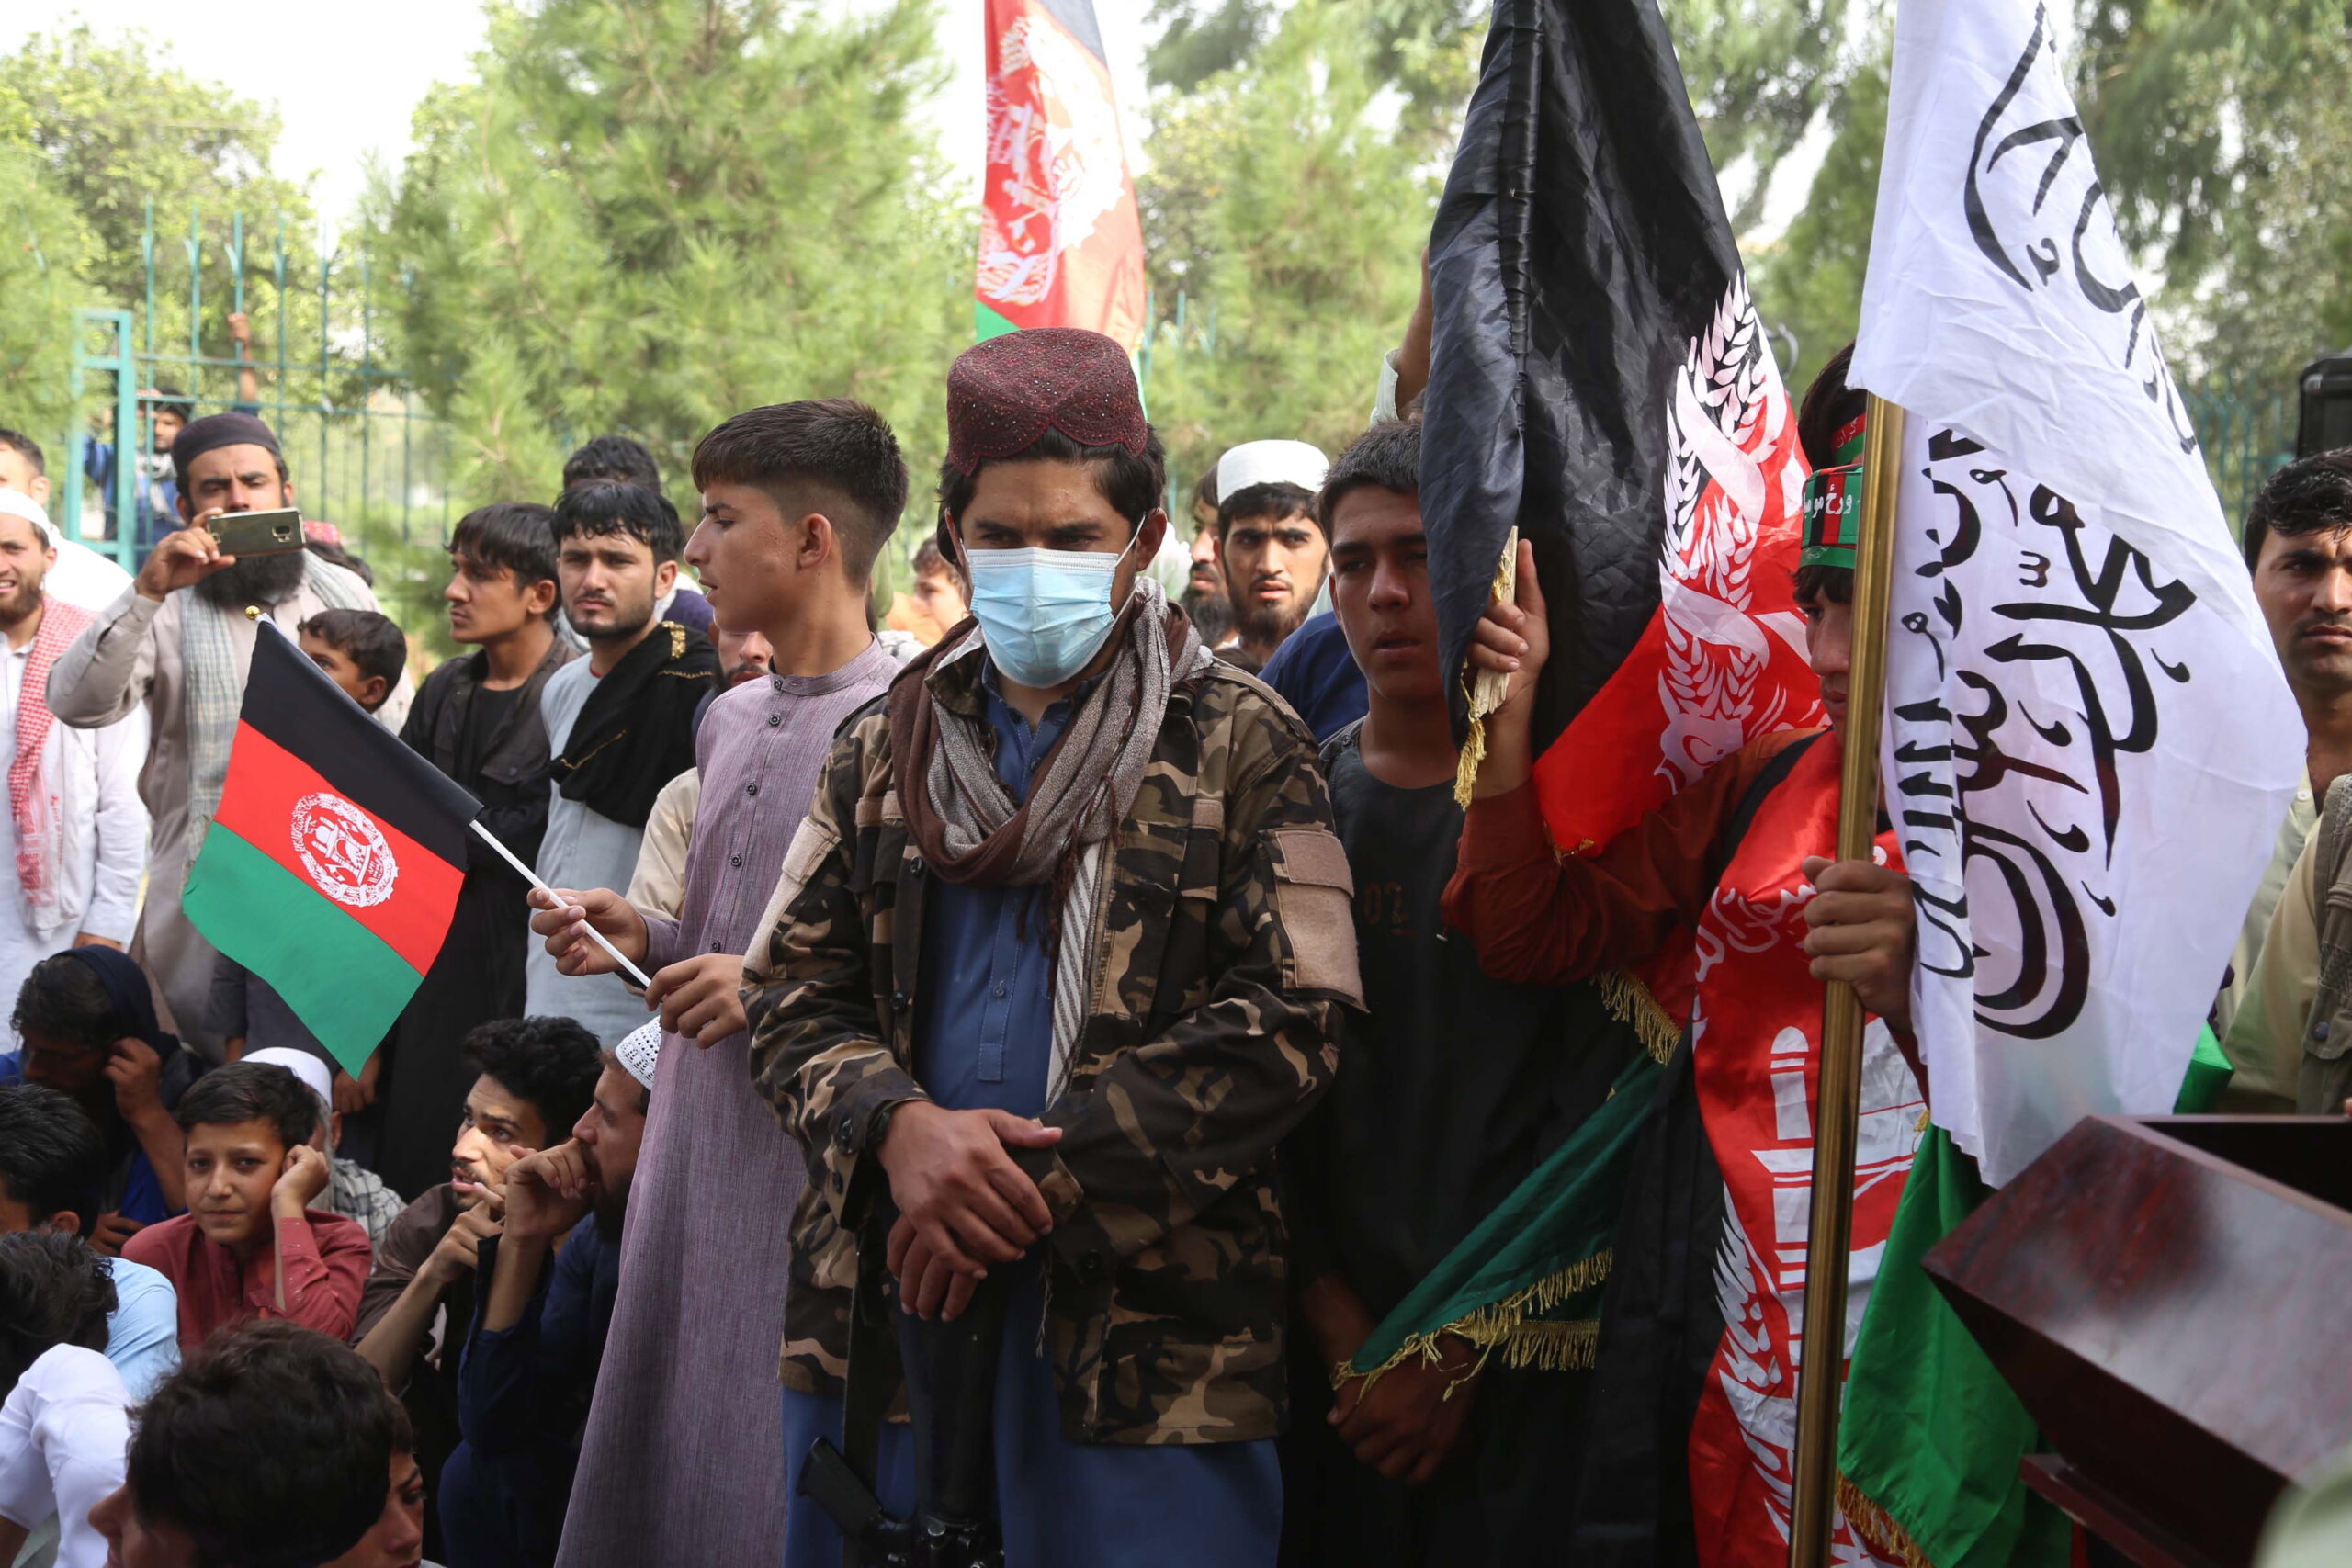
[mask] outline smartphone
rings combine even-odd
[[[304,535],[299,509],[284,509],[224,514],[214,519],[209,526],[223,555],[239,556],[297,551],[304,547]]]

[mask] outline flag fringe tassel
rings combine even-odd
[[[1669,1060],[1681,1031],[1639,978],[1626,970],[1610,970],[1594,977],[1602,1001],[1614,1016],[1632,1026],[1647,1053],[1662,1066]]]
[[[1487,753],[1484,717],[1499,706],[1508,690],[1509,676],[1483,670],[1473,675],[1464,671],[1465,707],[1468,718],[1467,735],[1458,761],[1454,794],[1457,805],[1466,810],[1471,803],[1479,768]],[[1493,587],[1494,600],[1503,603],[1510,602],[1514,596],[1519,532],[1515,526],[1507,533]]]
[[[1841,1470],[1837,1476],[1837,1505],[1856,1535],[1877,1555],[1903,1564],[1905,1568],[1935,1568],[1935,1564],[1897,1521],[1871,1499]]]
[[[1605,1249],[1546,1276],[1507,1298],[1476,1309],[1442,1327],[1408,1337],[1382,1365],[1358,1375],[1343,1361],[1334,1380],[1362,1375],[1367,1389],[1385,1372],[1415,1358],[1433,1363],[1440,1359],[1439,1339],[1449,1335],[1464,1339],[1480,1350],[1479,1367],[1490,1357],[1498,1357],[1504,1365],[1516,1370],[1589,1371],[1596,1361],[1598,1321],[1554,1322],[1536,1316],[1607,1280],[1614,1252]]]

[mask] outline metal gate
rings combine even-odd
[[[401,369],[379,362],[373,266],[364,251],[307,254],[288,244],[283,215],[276,218],[266,258],[250,256],[244,214],[232,211],[224,222],[191,209],[186,239],[158,242],[151,203],[142,237],[144,295],[137,309],[81,310],[73,376],[77,408],[91,412],[93,433],[65,432],[60,526],[135,570],[142,543],[177,522],[167,462],[153,438],[159,413],[189,419],[235,407],[258,414],[276,431],[304,517],[334,523],[355,551],[387,550],[410,542],[437,547],[453,518],[447,430],[422,406]],[[231,316],[247,317],[251,341],[232,342]]]

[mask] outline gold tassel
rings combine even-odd
[[[1466,810],[1471,802],[1478,771],[1487,752],[1483,718],[1499,706],[1508,690],[1509,675],[1480,670],[1464,683],[1469,730],[1459,758],[1454,792],[1457,805]],[[1515,525],[1507,535],[1493,589],[1495,603],[1509,603],[1515,596],[1515,574],[1519,535]]]
[[[1652,1058],[1662,1065],[1669,1060],[1681,1031],[1656,999],[1646,986],[1628,970],[1611,970],[1595,976],[1603,1002],[1616,1018],[1632,1025],[1640,1041]]]
[[[1900,1525],[1840,1471],[1837,1477],[1837,1506],[1854,1532],[1879,1556],[1898,1562],[1909,1568],[1936,1568],[1932,1562]]]
[[[1555,1323],[1536,1316],[1607,1280],[1612,1264],[1613,1251],[1605,1249],[1546,1276],[1506,1299],[1476,1309],[1435,1330],[1411,1337],[1385,1361],[1363,1375],[1367,1390],[1384,1373],[1415,1357],[1435,1363],[1440,1356],[1438,1339],[1450,1335],[1465,1340],[1481,1351],[1481,1359],[1498,1353],[1508,1367],[1557,1371],[1588,1370],[1594,1364],[1599,1324],[1592,1321]],[[1334,1371],[1334,1384],[1355,1374],[1344,1361]]]

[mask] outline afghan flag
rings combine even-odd
[[[986,0],[987,151],[976,291],[977,336],[983,339],[1024,327],[1078,327],[1103,333],[1133,353],[1145,329],[1146,281],[1138,205],[1126,164],[1110,72],[1091,0]]]
[[[273,987],[346,1071],[356,1075],[404,1007],[443,945],[465,874],[469,827],[481,804],[355,704],[272,623],[264,622],[257,637],[220,802],[187,877],[182,908],[211,944]]]

